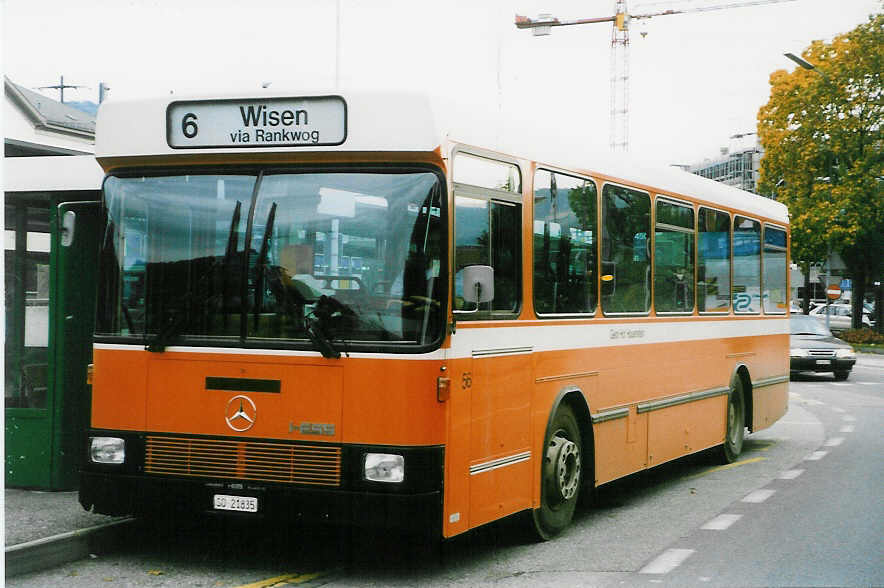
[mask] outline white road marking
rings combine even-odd
[[[844,437],[834,437],[827,440],[824,444],[824,446],[829,447],[835,447],[840,445],[845,441]]]
[[[854,384],[857,384],[869,386],[876,386],[882,384],[879,382],[854,382]]]
[[[742,517],[742,515],[736,514],[721,514],[704,524],[700,529],[707,530],[726,530],[733,524]]]
[[[847,412],[843,409],[839,407],[831,407],[831,411],[832,410],[837,413],[844,413]]]
[[[841,382],[839,383],[834,383],[831,385],[838,387],[843,387],[850,386],[853,384],[849,383],[845,383]]]
[[[808,405],[815,406],[821,406],[825,405],[825,403],[821,401],[813,399],[807,399],[803,400],[803,402]]]
[[[810,461],[815,461],[820,460],[828,454],[828,451],[816,451],[811,454],[804,459]]]
[[[850,415],[845,415],[841,418],[846,422],[856,422],[856,418]]]
[[[844,425],[839,431],[839,432],[844,433],[851,433],[855,431],[855,429],[854,425]]]
[[[668,549],[661,554],[640,570],[638,573],[643,574],[665,574],[671,571],[680,565],[696,551],[689,549]]]
[[[770,489],[760,489],[750,493],[741,500],[741,502],[750,503],[761,503],[765,501],[773,495],[777,491]]]
[[[791,480],[795,479],[806,471],[802,469],[795,469],[793,470],[789,470],[781,472],[778,478],[785,480]]]

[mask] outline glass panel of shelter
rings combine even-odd
[[[5,206],[5,289],[6,295],[5,388],[5,407],[10,408],[47,408],[48,370],[50,256],[49,206],[19,204]]]

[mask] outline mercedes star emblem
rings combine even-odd
[[[257,415],[256,407],[253,401],[249,397],[242,395],[236,395],[228,401],[225,413],[225,419],[229,427],[233,430],[239,432],[247,431],[254,425]]]

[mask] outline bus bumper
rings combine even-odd
[[[234,446],[228,438],[166,438],[144,433],[112,430],[92,430],[89,434],[123,439],[125,449],[123,463],[94,463],[87,450],[80,473],[79,501],[84,508],[101,514],[161,517],[191,513],[273,520],[283,520],[374,528],[441,532],[443,492],[444,446],[310,445],[281,445],[299,450],[336,450],[339,458],[325,462],[331,463],[325,477],[300,478],[302,482],[278,481],[294,464],[285,461],[287,453],[278,451],[270,461],[263,453],[251,462],[247,448],[256,442],[260,450],[269,445],[261,440],[236,440]],[[400,482],[369,481],[366,476],[366,455],[379,454],[399,454],[404,460],[404,474]],[[202,452],[195,450],[187,457],[165,457],[163,474],[150,470],[160,459],[155,456],[148,462],[147,438],[173,445],[180,440],[193,441]],[[257,507],[254,512],[216,509],[216,495],[231,497],[243,497],[247,500],[219,500],[218,506]],[[236,467],[222,468],[235,462],[217,458],[226,451],[243,463]],[[204,475],[209,469],[218,472],[217,477]],[[215,461],[204,461],[202,455],[211,455]],[[308,459],[319,459],[308,453]],[[241,447],[236,452],[229,447]]]
[[[172,516],[186,512],[228,516],[279,519],[310,524],[326,524],[389,529],[404,531],[425,531],[437,528],[441,537],[442,491],[436,491],[413,494],[399,494],[292,488],[235,482],[212,482],[81,472],[79,499],[82,506],[97,513],[112,515],[125,515]],[[215,494],[241,495],[258,498],[258,513],[245,513],[214,510],[213,499]]]

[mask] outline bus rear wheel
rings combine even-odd
[[[582,481],[582,441],[576,417],[570,406],[563,404],[557,410],[549,426],[545,442],[541,475],[541,507],[532,511],[533,531],[540,540],[551,539],[567,527],[573,516],[577,502]]]
[[[741,378],[737,375],[728,396],[727,413],[727,424],[724,442],[720,447],[720,460],[726,464],[733,463],[741,454],[744,437],[745,421],[745,408],[743,386]]]

